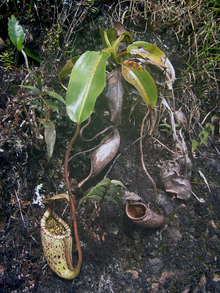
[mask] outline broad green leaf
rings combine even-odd
[[[22,37],[20,37],[17,43],[17,47],[18,51],[21,51],[22,47],[22,43],[23,43]]]
[[[38,55],[36,54],[28,48],[26,47],[24,47],[23,50],[26,54],[27,56],[39,62],[40,64],[41,61]]]
[[[137,63],[133,61],[124,61],[122,64],[122,74],[124,78],[136,88],[147,105],[152,107],[156,104],[158,95],[157,90],[157,88],[154,82],[154,81],[150,75],[142,66]]]
[[[146,42],[138,41],[136,42],[135,42],[129,46],[127,48],[126,52],[132,54],[132,55],[136,55],[145,59],[147,58],[148,59],[152,61],[152,63],[165,67],[166,56],[164,52],[160,50],[157,46]]]
[[[64,103],[65,105],[65,101],[62,96],[56,93],[57,92],[50,91],[45,92],[52,97],[57,99]]]
[[[24,32],[22,27],[13,15],[8,20],[8,33],[11,41],[16,48],[18,44],[20,38],[22,38],[22,44],[24,40]]]
[[[40,92],[38,88],[31,86],[20,85],[20,87],[25,88],[31,90],[35,93],[39,95],[40,95]]]
[[[96,99],[103,89],[105,84],[105,68],[107,59],[110,57],[110,53],[102,51],[101,52],[87,51],[78,59],[75,65],[72,70],[69,83],[67,90],[66,97],[66,107],[67,113],[72,121],[80,124],[89,117],[92,113]]]
[[[61,71],[58,76],[59,81],[60,81],[69,74],[71,73],[72,69],[76,62],[79,58],[81,56],[76,56],[74,57],[69,60],[68,61]]]
[[[47,151],[48,159],[49,161],[51,157],[53,152],[55,143],[56,135],[55,127],[54,123],[52,123],[49,119],[47,122],[43,122],[45,129],[44,134],[45,132],[45,138],[47,146]]]

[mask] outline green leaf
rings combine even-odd
[[[58,114],[59,112],[59,110],[57,105],[54,101],[47,99],[45,99],[45,102],[52,108],[56,111],[57,111]]]
[[[41,120],[42,124],[44,125],[45,129],[44,134],[45,132],[45,138],[47,146],[47,150],[48,160],[49,161],[52,155],[54,148],[56,137],[55,125],[49,120],[46,122]]]
[[[22,47],[22,43],[23,43],[22,37],[20,37],[17,43],[17,47],[18,51],[21,51]]]
[[[115,185],[118,185],[126,189],[127,189],[123,183],[121,181],[117,180],[111,180],[111,183]]]
[[[113,46],[114,51],[117,52],[118,50],[118,46],[121,41],[125,41],[127,44],[131,44],[133,40],[131,34],[127,32],[123,32],[117,39],[114,43]]]
[[[113,44],[117,38],[117,30],[115,28],[111,28],[106,31],[107,35],[108,38],[111,45],[113,45]]]
[[[97,189],[94,191],[93,189],[93,193],[96,195],[102,196],[105,190],[104,191],[99,189]]]
[[[8,20],[8,33],[11,41],[16,48],[18,44],[20,37],[22,40],[22,44],[24,40],[24,32],[22,27],[13,15]],[[20,47],[20,44],[19,45]]]
[[[46,104],[50,107],[52,108],[56,111],[57,111],[58,114],[59,112],[59,111],[58,107],[56,103],[48,99],[45,99]],[[30,102],[32,104],[34,104],[40,106],[42,105],[42,101],[38,101],[35,100]]]
[[[197,147],[200,143],[198,142],[194,139],[192,141],[192,154],[194,152]]]
[[[122,192],[120,196],[118,193],[115,193],[114,196],[118,198],[121,202],[123,202],[121,196],[122,196]]]
[[[49,91],[45,92],[52,97],[59,100],[63,103],[65,104],[65,101],[61,95],[60,95],[55,92],[51,91]]]
[[[94,188],[100,186],[104,186],[102,185],[106,186],[110,183],[110,179],[109,178],[105,178],[101,180]]]
[[[115,204],[119,204],[117,202],[112,196],[114,196],[120,200],[122,200],[121,197],[122,193],[119,187],[118,187],[113,184],[116,184],[122,187],[126,188],[123,183],[117,180],[112,180],[112,182],[109,178],[105,178],[99,182],[96,186],[92,188],[90,192],[80,200],[79,205],[84,201],[87,200],[94,200],[101,201],[104,195],[105,195],[105,199],[114,202]]]
[[[40,64],[41,61],[38,55],[36,54],[28,48],[26,47],[24,47],[23,50],[26,54],[27,56],[39,62]]]
[[[112,190],[108,190],[107,194],[113,196],[117,197],[119,200],[123,200],[121,198],[122,194],[121,190],[119,195],[116,191]]]
[[[66,107],[67,113],[72,121],[80,124],[90,116],[93,110],[96,99],[103,89],[105,84],[105,68],[107,59],[110,57],[110,53],[101,51],[101,52],[86,51],[78,60],[72,70],[68,87],[66,95]]]
[[[31,86],[20,85],[20,87],[25,88],[31,90],[35,93],[39,95],[40,95],[40,90],[38,88]]]
[[[88,200],[89,201],[93,200],[100,201],[101,199],[101,197],[97,195],[91,195],[89,196],[88,195],[84,196],[84,197],[80,199],[79,203],[79,207],[82,203],[82,202]]]
[[[112,184],[111,184],[109,188],[109,190],[111,190],[115,192],[116,193],[120,194],[121,196],[122,193],[120,188]]]
[[[115,28],[111,28],[105,31],[106,30],[103,30],[99,25],[99,29],[101,36],[102,40],[102,44],[104,49],[112,46],[112,45],[117,38],[117,32]]]
[[[148,72],[140,65],[136,62],[132,61],[124,61],[122,64],[122,74],[124,78],[136,88],[147,105],[152,107],[156,104],[158,95],[157,90],[157,88],[154,82],[154,81]]]
[[[202,130],[199,134],[200,142],[199,142],[194,139],[193,138],[192,145],[192,152],[194,152],[198,145],[203,144],[201,143],[207,144],[207,139],[210,134],[214,134],[215,125],[214,127],[214,125],[210,123],[206,123],[205,127]]]
[[[76,56],[74,57],[69,60],[68,61],[61,71],[58,76],[59,81],[60,81],[69,74],[71,73],[72,69],[76,62],[79,58],[81,56]]]
[[[152,61],[152,63],[165,67],[166,56],[164,52],[160,50],[157,46],[146,42],[138,41],[136,42],[135,42],[129,46],[127,48],[126,52],[143,58],[146,59],[146,58]],[[161,61],[164,60],[164,62]]]
[[[107,195],[106,194],[105,199],[111,201],[117,205],[118,205],[118,202],[112,197]]]
[[[101,201],[101,197],[97,195],[92,195],[88,197],[87,200],[92,201],[92,200]]]

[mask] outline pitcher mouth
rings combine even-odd
[[[48,209],[44,214],[41,220],[41,229],[50,237],[56,239],[62,239],[70,236],[71,235],[71,231],[69,226],[51,209],[53,208],[48,208]],[[58,232],[54,233],[54,234],[49,231],[48,228],[48,220],[49,220],[52,219],[57,222],[57,223],[60,227],[59,232],[63,234],[64,235],[59,235]],[[52,231],[55,229],[51,229]]]
[[[140,202],[131,202],[133,203],[127,202],[126,209],[127,216],[131,219],[135,221],[135,220],[139,220],[143,219],[146,215],[147,211],[147,209],[146,205]]]

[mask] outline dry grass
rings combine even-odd
[[[220,41],[220,7],[217,1],[212,0],[207,2],[202,0],[194,2],[196,1],[155,1],[145,0],[137,1],[121,1],[115,6],[114,16],[116,20],[123,23],[127,20],[132,20],[138,26],[143,26],[145,23],[145,30],[148,28],[156,32],[164,29],[167,27],[174,31],[178,42],[181,42],[184,46],[184,53],[187,65],[186,74],[189,74],[191,79],[195,81],[197,77],[202,78],[207,76],[216,80],[215,71],[220,69],[220,56],[218,53]]]

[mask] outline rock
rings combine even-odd
[[[149,259],[149,269],[152,274],[158,274],[161,269],[162,269],[164,265],[162,260],[158,258],[153,258],[155,259]]]
[[[216,282],[220,282],[220,275],[218,274],[214,274],[213,281]]]
[[[161,278],[159,279],[159,283],[163,285],[164,285],[167,279],[169,278],[173,279],[175,275],[175,272],[171,271],[164,271],[162,274]]]
[[[201,278],[199,283],[193,291],[193,293],[204,293],[208,292],[206,290],[206,278],[204,274]]]
[[[167,241],[169,244],[173,244],[177,243],[182,239],[182,235],[179,230],[173,227],[171,227],[167,229],[166,233]]]
[[[152,291],[150,292],[156,292],[154,293],[159,292],[159,284],[157,283],[152,283],[151,288]]]
[[[157,197],[157,201],[165,210],[168,215],[171,214],[173,214],[173,206],[171,201],[170,198],[169,198],[162,193],[158,193]]]

